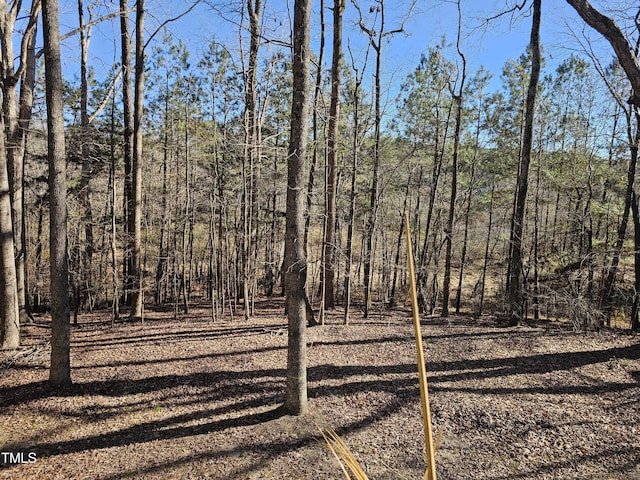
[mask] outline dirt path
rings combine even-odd
[[[46,384],[48,360],[46,321],[26,328],[25,348],[10,362],[6,353],[0,353],[0,451],[23,452],[24,464],[0,466],[1,479],[118,479],[122,478],[229,479],[338,479],[343,477],[335,459],[323,444],[315,422],[333,427],[344,439],[372,479],[421,479],[425,468],[414,346],[409,311],[385,312],[366,322],[355,315],[352,326],[341,327],[337,312],[327,325],[309,330],[309,395],[313,414],[298,418],[280,416],[277,410],[283,399],[286,357],[286,322],[278,305],[260,304],[258,316],[247,326],[240,319],[211,323],[205,309],[177,321],[162,313],[149,313],[145,325],[122,323],[112,326],[99,314],[84,316],[72,334],[73,387],[65,392],[52,392]],[[439,479],[640,479],[640,336],[620,333],[575,333],[557,328],[498,328],[492,322],[458,317],[449,322],[427,318],[423,324],[434,428],[444,432],[436,457]]]

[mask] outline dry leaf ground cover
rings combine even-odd
[[[425,468],[413,334],[409,310],[381,311],[368,321],[354,313],[352,326],[341,326],[338,312],[329,316],[327,325],[308,330],[309,391],[311,414],[296,418],[281,415],[277,408],[283,400],[287,336],[281,304],[265,302],[259,304],[256,317],[248,324],[238,317],[213,323],[204,309],[176,319],[168,312],[148,312],[145,323],[109,323],[103,313],[81,316],[79,325],[72,328],[73,387],[59,393],[47,387],[49,323],[43,316],[36,325],[25,327],[25,346],[18,352],[0,354],[0,451],[23,452],[30,463],[0,466],[1,479],[200,479],[340,479],[343,474],[322,440],[316,424],[333,427],[349,446],[371,479],[421,479]],[[640,337],[624,332],[576,333],[557,325],[500,328],[489,319],[454,318],[424,318],[423,325],[434,429],[444,431],[436,456],[438,479],[640,479]]]

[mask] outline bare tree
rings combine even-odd
[[[4,142],[11,204],[12,227],[15,252],[17,296],[21,322],[25,322],[29,316],[27,296],[27,280],[25,264],[26,260],[26,239],[24,225],[24,202],[23,187],[24,179],[24,162],[27,128],[24,120],[30,118],[31,113],[33,81],[29,73],[34,71],[35,65],[34,49],[37,23],[41,5],[39,0],[34,0],[31,5],[27,25],[22,35],[17,68],[14,56],[14,43],[15,26],[22,2],[13,0],[8,3],[4,0],[0,4],[0,47],[2,60],[0,66],[0,83],[2,94],[3,133],[6,137]],[[20,86],[19,101],[18,100],[18,86]]]
[[[324,309],[335,307],[335,288],[334,284],[335,274],[335,237],[336,195],[337,184],[336,175],[337,143],[340,105],[340,91],[342,60],[342,18],[346,0],[334,0],[333,16],[334,20],[333,29],[333,53],[331,73],[331,93],[329,117],[329,127],[327,144],[328,148],[327,167],[325,235],[323,253],[323,275]]]
[[[523,270],[522,246],[524,227],[524,218],[528,184],[529,168],[532,148],[534,115],[540,70],[540,32],[541,0],[533,0],[533,19],[530,42],[531,56],[531,71],[526,100],[525,119],[520,162],[516,187],[514,217],[512,222],[511,245],[509,261],[509,273],[507,297],[507,322],[511,325],[517,325],[520,320],[526,314],[524,310],[525,298],[522,276]]]
[[[141,263],[142,251],[142,170],[143,136],[142,126],[143,116],[144,76],[144,0],[137,0],[136,7],[136,51],[135,74],[134,121],[134,151],[132,167],[133,229],[131,233],[131,273],[133,290],[130,317],[134,319],[142,319],[143,311],[143,284]]]
[[[52,332],[51,343],[51,359],[49,380],[53,385],[62,386],[71,384],[70,359],[70,329],[69,320],[70,314],[69,297],[67,240],[66,168],[62,73],[60,55],[60,42],[57,0],[43,0],[43,26],[48,136],[49,179],[50,201],[50,267]]]
[[[133,154],[134,115],[131,66],[131,40],[130,33],[128,0],[120,0],[120,24],[121,46],[122,80],[123,116],[124,166],[125,173],[124,184],[124,226],[126,235],[133,231],[132,219],[133,204],[132,181],[132,172]],[[132,290],[131,263],[131,253],[127,248],[123,262],[124,274],[124,298],[127,305]]]
[[[245,96],[245,109],[244,114],[245,140],[243,162],[243,211],[242,220],[243,224],[242,267],[242,283],[245,320],[251,316],[253,308],[253,303],[252,299],[255,294],[255,263],[254,249],[257,233],[258,211],[258,187],[257,176],[260,153],[259,148],[259,125],[257,111],[257,86],[258,58],[260,43],[260,20],[262,12],[262,0],[246,0],[246,6],[249,17],[250,44],[248,65],[244,72]]]
[[[352,115],[353,121],[352,149],[350,189],[349,198],[349,211],[347,219],[347,239],[345,257],[345,271],[343,295],[344,311],[343,322],[346,326],[349,322],[352,289],[351,284],[353,253],[354,222],[356,209],[356,186],[357,168],[359,160],[359,150],[362,139],[360,130],[360,103],[361,87],[368,57],[369,49],[368,47],[363,67],[359,69],[353,56],[353,53],[349,46],[349,51],[351,59],[351,64],[354,74],[354,80],[353,91],[349,93],[352,97],[353,109]]]
[[[310,20],[311,0],[296,0],[294,7],[293,48],[293,93],[290,123],[290,141],[287,164],[288,170],[287,187],[284,273],[285,278],[286,305],[288,320],[288,340],[287,373],[285,408],[290,414],[299,415],[305,413],[307,408],[306,337],[307,303],[305,290],[307,278],[307,265],[304,246],[304,226],[305,196],[303,192],[303,177],[307,143],[307,131],[310,61]]]
[[[382,89],[381,84],[381,67],[383,40],[395,34],[404,32],[404,27],[413,10],[416,0],[413,1],[407,15],[399,28],[385,31],[385,0],[376,0],[374,5],[370,7],[370,11],[374,13],[374,26],[366,26],[362,11],[356,0],[351,0],[359,13],[359,24],[362,31],[368,36],[370,45],[376,53],[376,63],[374,77],[374,96],[375,110],[374,133],[373,160],[370,196],[370,207],[366,223],[364,261],[364,317],[368,316],[371,299],[373,256],[373,239],[376,222],[378,201],[381,136],[382,115],[381,104]],[[379,14],[379,23],[376,21]]]
[[[93,216],[91,204],[91,148],[89,134],[89,115],[88,111],[89,97],[88,62],[88,52],[91,35],[91,26],[86,25],[84,12],[85,8],[83,0],[78,0],[79,36],[81,57],[80,70],[80,89],[81,93],[80,104],[80,116],[82,167],[80,190],[80,201],[83,209],[84,237],[83,241],[78,243],[77,248],[82,250],[77,257],[80,263],[76,267],[79,271],[76,276],[75,295],[75,316],[77,320],[77,313],[81,302],[91,295],[92,283],[93,234]],[[89,7],[89,25],[92,19],[91,7]]]
[[[445,257],[445,269],[443,283],[443,297],[442,316],[446,318],[449,314],[450,285],[451,275],[451,265],[453,234],[453,226],[455,215],[455,211],[457,187],[458,161],[461,131],[462,115],[463,94],[466,77],[466,59],[461,50],[460,42],[461,40],[461,27],[462,21],[461,14],[460,1],[458,0],[457,4],[458,14],[458,26],[456,48],[461,59],[462,67],[458,92],[455,94],[451,86],[451,92],[456,109],[452,166],[451,191],[447,225],[445,231],[446,252]]]
[[[20,342],[20,328],[16,273],[14,258],[14,248],[11,215],[11,204],[9,192],[9,184],[4,135],[0,134],[0,287],[0,348],[4,349],[18,347]],[[0,128],[5,126],[0,115]]]

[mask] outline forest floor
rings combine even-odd
[[[355,311],[350,326],[342,326],[340,312],[331,312],[326,325],[308,329],[308,366],[310,414],[299,417],[282,416],[277,407],[283,402],[287,335],[281,300],[261,301],[249,324],[239,317],[213,323],[205,308],[174,320],[172,312],[147,312],[144,324],[123,322],[112,325],[105,313],[84,314],[71,330],[73,386],[64,391],[53,391],[47,384],[49,322],[45,316],[24,329],[24,346],[18,352],[0,352],[0,452],[23,452],[23,464],[10,465],[4,453],[0,459],[0,479],[200,479],[344,479],[336,459],[326,447],[317,425],[335,428],[372,479],[421,479],[426,470],[413,332],[409,309],[381,310],[366,321]],[[492,319],[454,316],[449,319],[428,318],[422,319],[434,430],[443,432],[436,456],[438,479],[640,479],[640,336],[621,331],[575,332],[565,325],[553,323],[510,328],[498,327]]]

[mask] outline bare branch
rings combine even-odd
[[[466,77],[466,57],[462,52],[460,42],[461,44],[462,16],[460,0],[457,0],[458,23],[457,32],[456,48],[459,56],[461,57],[462,63],[462,73],[461,80],[459,88],[458,97],[461,97],[463,90]]]
[[[218,7],[207,2],[208,5],[215,11],[217,15],[225,21],[235,26],[244,31],[249,31],[242,23],[232,19],[225,15]],[[258,36],[265,44],[270,44],[290,49],[292,48],[292,43],[281,40],[266,37],[261,33],[259,33]],[[290,34],[290,38],[292,38],[292,31]],[[242,9],[243,14],[245,9]],[[289,6],[287,2],[287,8]]]
[[[90,29],[94,26],[104,21],[111,19],[115,17],[119,17],[122,13],[120,10],[113,12],[109,13],[85,24],[84,29],[86,30]],[[67,39],[80,33],[81,29],[79,27],[60,36],[60,40],[61,42]],[[36,53],[36,62],[43,54],[45,50],[41,49]],[[125,13],[130,13],[129,11]]]
[[[162,29],[162,28],[168,24],[178,20],[186,15],[192,11],[202,0],[196,0],[188,9],[175,17],[166,20],[159,25],[156,29],[149,37],[145,43],[143,48],[145,49],[151,41]]]
[[[98,105],[96,109],[90,116],[88,120],[90,124],[93,123],[96,118],[101,112],[109,102],[110,98],[114,91],[116,86],[120,79],[122,75],[122,69],[118,69],[117,73],[108,89],[105,93],[102,102]]]
[[[606,16],[597,10],[586,0],[567,0],[567,3],[572,6],[584,21],[608,40],[615,52],[622,67],[626,73],[632,85],[633,93],[628,103],[640,106],[640,65],[638,58],[630,44],[620,28],[614,20]]]
[[[16,80],[21,77],[26,68],[28,49],[31,39],[36,34],[38,16],[39,16],[41,8],[41,0],[34,0],[31,6],[31,10],[29,16],[29,21],[22,39],[19,64],[18,68],[14,76]]]
[[[527,1],[528,0],[523,0],[521,4],[517,4],[512,7],[511,9],[501,12],[498,14],[492,17],[490,17],[484,20],[483,25],[485,25],[495,20],[514,13],[517,11],[522,11],[526,5]]]

